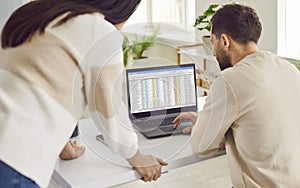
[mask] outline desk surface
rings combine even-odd
[[[104,187],[112,186],[140,179],[140,175],[129,166],[126,160],[111,152],[108,147],[95,139],[96,135],[100,133],[95,124],[90,119],[86,119],[79,122],[81,144],[86,147],[85,153],[78,159],[67,161],[58,160],[52,179],[52,183],[56,187],[63,187],[65,188],[70,187],[79,188]],[[164,172],[215,157],[216,156],[205,158],[199,158],[193,155],[191,149],[189,141],[190,136],[186,135],[177,135],[155,139],[146,139],[143,135],[138,134],[141,151],[161,158],[167,161],[169,165],[163,168],[163,173]],[[202,108],[205,99],[201,98],[198,103]],[[224,153],[216,155],[217,156],[221,155]]]
[[[143,188],[180,188],[184,187],[193,188],[231,188],[232,184],[230,176],[228,163],[226,155],[223,155],[218,157],[204,161],[199,162],[189,165],[175,169],[171,170],[156,181],[148,182],[143,182],[142,180],[138,180],[131,182],[126,183],[119,185],[113,187],[115,188],[136,188],[134,187]]]

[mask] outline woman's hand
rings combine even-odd
[[[85,149],[83,146],[78,146],[76,141],[69,141],[61,152],[59,156],[61,158],[59,159],[66,160],[70,160],[75,159],[82,155]]]
[[[150,155],[145,155],[141,153],[138,151],[132,158],[128,159],[127,160],[132,167],[142,176],[143,181],[147,182],[148,181],[157,180],[161,175],[161,170],[162,166],[165,166],[169,164],[160,159]]]
[[[178,128],[176,127],[180,126],[180,122],[184,119],[187,119],[191,120],[193,125],[196,123],[197,119],[197,113],[195,112],[184,112],[180,114],[173,120],[174,126],[174,128]],[[192,131],[192,127],[194,126],[190,126],[185,128],[181,131],[186,134],[186,133],[190,133]]]

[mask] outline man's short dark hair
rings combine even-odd
[[[226,34],[230,36],[233,40],[239,43],[245,44],[251,41],[257,43],[261,35],[262,27],[257,14],[253,8],[247,6],[236,4],[227,4],[218,10],[213,16],[211,20],[212,28],[212,34],[216,35],[217,38],[220,38],[221,34]]]

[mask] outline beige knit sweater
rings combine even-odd
[[[85,107],[89,109],[95,123],[103,133],[111,149],[126,158],[132,157],[137,152],[137,137],[131,126],[128,116],[127,109],[122,99],[125,95],[122,88],[124,80],[124,69],[122,61],[122,37],[118,31],[99,14],[92,14],[79,16],[58,27],[52,27],[59,18],[48,26],[45,33],[41,35],[36,34],[31,40],[15,48],[1,49],[0,56],[0,159],[24,175],[30,178],[42,187],[47,187],[58,155],[66,143],[72,132]]]
[[[193,151],[198,154],[210,154],[224,147],[224,137],[225,139],[226,151],[229,163],[232,181],[235,188],[293,188],[300,187],[300,149],[299,145],[300,141],[300,73],[293,65],[268,52],[255,52],[242,60],[231,68],[224,71],[214,82],[203,110],[199,113],[197,125],[193,129],[192,143]]]

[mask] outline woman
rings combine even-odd
[[[127,108],[122,100],[123,92],[122,86],[123,80],[122,73],[124,69],[122,59],[122,36],[117,31],[125,22],[135,10],[141,0],[39,0],[28,3],[16,10],[11,16],[4,27],[1,38],[2,46],[0,53],[0,121],[0,187],[12,187],[21,185],[25,187],[47,187],[58,156],[70,137],[83,110],[87,106],[91,113],[93,119],[102,132],[111,150],[123,156],[141,175],[145,181],[155,180],[161,176],[161,167],[167,164],[160,159],[140,153],[137,146],[137,137],[131,126],[126,112]]]

